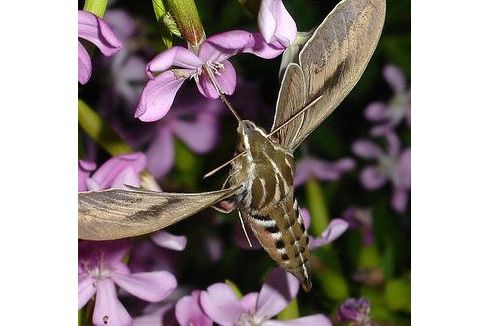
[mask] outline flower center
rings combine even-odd
[[[253,314],[249,313],[242,313],[240,316],[239,320],[237,321],[235,325],[238,326],[259,326],[261,325],[263,321],[255,317]]]
[[[90,276],[92,278],[98,281],[102,280],[109,277],[110,275],[110,270],[103,258],[103,256],[101,256],[98,260],[94,261],[83,261],[82,266],[83,270],[87,272]]]

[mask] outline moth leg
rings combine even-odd
[[[233,199],[225,199],[211,206],[211,207],[220,212],[223,213],[227,214],[230,213],[235,210],[236,206],[236,205]]]
[[[242,215],[241,210],[238,210],[238,214],[240,219],[242,228],[247,240],[249,244],[250,248],[252,248],[252,244],[250,239],[248,235],[245,227],[244,222]]]

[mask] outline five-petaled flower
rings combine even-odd
[[[147,74],[150,79],[143,91],[134,116],[143,121],[155,121],[162,118],[169,111],[178,90],[186,79],[194,79],[201,94],[208,98],[218,98],[219,92],[229,95],[233,94],[236,86],[236,73],[228,59],[239,53],[251,53],[260,57],[268,59],[278,56],[289,46],[294,42],[297,32],[296,24],[286,9],[281,0],[264,0],[261,4],[258,19],[259,28],[261,33],[252,33],[241,30],[235,30],[214,35],[204,41],[195,52],[180,46],[175,46],[161,53],[148,63],[146,70]]]
[[[276,268],[267,276],[266,280],[259,293],[254,292],[250,293],[239,299],[231,287],[224,283],[217,283],[212,285],[200,293],[200,304],[202,309],[209,318],[220,325],[227,326],[235,325],[240,326],[256,325],[271,326],[288,325],[293,324],[298,325],[313,326],[332,325],[330,321],[326,316],[319,314],[304,317],[286,321],[270,320],[276,315],[284,309],[297,294],[299,289],[299,283],[295,277],[280,268]]]
[[[122,45],[116,36],[106,22],[92,13],[80,10],[78,13],[78,37],[87,40],[96,45],[105,56],[110,56],[116,53],[121,49]],[[78,79],[81,84],[86,84],[90,78],[92,69],[90,56],[80,41],[78,41]]]
[[[365,117],[371,121],[381,122],[381,124],[373,127],[370,133],[374,136],[384,135],[390,132],[404,119],[406,120],[406,124],[410,126],[411,105],[410,98],[410,91],[407,87],[405,78],[401,70],[397,66],[391,65],[386,65],[383,70],[384,78],[395,93],[388,103],[377,101],[369,104],[365,110]]]
[[[385,152],[375,143],[372,140],[366,139],[357,140],[353,145],[352,149],[355,154],[364,159],[376,160],[378,164],[365,167],[361,172],[360,177],[361,182],[366,189],[375,190],[386,184],[389,179],[393,187],[393,193],[391,199],[391,206],[396,212],[401,213],[405,212],[408,200],[410,185],[410,164],[411,154],[410,147],[401,151],[401,145],[399,139],[394,133],[390,132],[385,137],[389,149]]]
[[[170,272],[160,271],[131,274],[130,270],[122,261],[130,248],[130,243],[126,240],[118,240],[119,241],[95,242],[83,241],[79,243],[78,290],[78,309],[84,307],[91,298],[95,295],[95,303],[92,320],[95,325],[128,325],[132,324],[132,318],[117,297],[116,284],[134,296],[149,302],[158,302],[167,297],[176,287],[176,279]]]

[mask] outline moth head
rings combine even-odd
[[[260,150],[264,146],[268,139],[264,130],[257,126],[252,121],[246,120],[242,120],[239,124],[237,130],[239,139],[238,150],[247,150],[255,151]]]

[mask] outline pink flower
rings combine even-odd
[[[218,120],[218,111],[222,107],[222,103],[217,101],[212,101],[198,97],[193,96],[193,94],[184,93],[180,95],[175,104],[175,109],[162,119],[158,123],[155,134],[146,152],[148,160],[147,166],[149,171],[158,179],[166,175],[172,169],[174,162],[174,139],[178,138],[194,152],[200,154],[206,153],[213,149],[217,143],[219,127]]]
[[[280,0],[262,0],[260,6],[258,17],[258,27],[266,43],[268,43],[278,48],[284,49],[290,46],[295,41],[297,34],[297,28],[293,19],[286,9],[282,1]]]
[[[176,287],[176,279],[171,273],[164,271],[132,274],[122,260],[130,248],[128,241],[124,240],[119,241],[97,242],[91,242],[83,241],[79,243],[78,308],[83,308],[91,298],[95,295],[95,305],[92,320],[95,325],[131,325],[132,319],[117,297],[116,284],[134,296],[149,302],[158,302],[167,297]]]
[[[410,169],[411,165],[410,160],[410,147],[401,151],[401,145],[398,137],[390,131],[385,137],[388,149],[385,151],[372,141],[368,139],[363,139],[356,141],[353,145],[352,149],[355,154],[362,158],[377,161],[377,164],[368,166],[363,169],[360,175],[361,182],[366,189],[371,190],[375,190],[380,188],[390,181],[393,187],[393,193],[391,199],[391,206],[397,213],[403,213],[406,209],[409,195],[410,185]]]
[[[97,46],[105,56],[111,56],[116,53],[121,49],[122,45],[108,25],[100,18],[90,12],[82,11],[78,11],[78,37],[88,40]],[[90,78],[92,70],[91,61],[90,57],[80,41],[78,43],[78,75],[80,84],[85,84]]]
[[[267,326],[292,325],[308,325],[313,326],[332,325],[328,318],[321,314],[314,315],[286,321],[270,320],[276,315],[284,309],[297,294],[299,289],[299,283],[296,278],[282,269],[276,268],[268,275],[266,280],[259,293],[254,292],[250,293],[239,299],[233,291],[230,286],[224,283],[217,283],[209,287],[206,291],[202,291],[200,295],[200,304],[202,309],[209,318],[220,325],[226,326],[237,325],[260,325]]]
[[[156,121],[166,115],[172,104],[177,92],[185,80],[194,79],[201,94],[208,98],[218,98],[218,94],[208,75],[211,74],[223,94],[232,95],[236,86],[236,73],[228,59],[236,54],[244,52],[251,53],[264,58],[273,58],[283,52],[284,48],[277,48],[266,43],[261,35],[240,30],[235,30],[214,35],[205,40],[195,53],[181,46],[175,46],[161,53],[148,63],[146,67],[147,74],[150,79],[143,90],[140,100],[135,113],[135,117],[143,121]],[[156,77],[155,73],[160,73]]]
[[[407,87],[405,77],[401,70],[397,66],[391,65],[385,65],[383,72],[384,78],[394,92],[394,94],[387,104],[379,101],[369,104],[365,110],[365,117],[371,121],[380,122],[382,123],[372,128],[371,133],[374,136],[385,135],[390,132],[405,119],[408,126],[410,126],[411,104],[410,91]]]
[[[306,183],[308,179],[313,178],[323,181],[334,181],[339,179],[343,173],[351,171],[355,167],[355,162],[350,158],[341,159],[333,163],[310,156],[308,156],[298,161],[295,174],[294,181],[295,186],[298,187]]]

